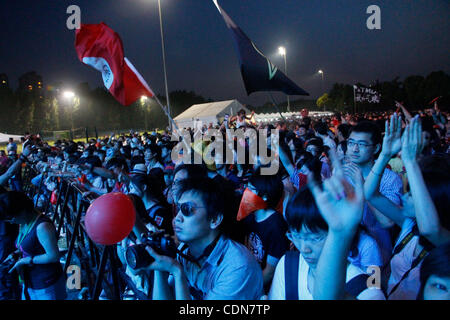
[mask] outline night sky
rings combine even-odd
[[[329,90],[334,82],[349,83],[361,82],[367,84],[373,80],[388,81],[398,76],[402,79],[411,74],[426,75],[431,72],[441,70],[450,73],[450,0],[391,0],[387,1],[345,0],[220,0],[221,6],[274,64],[284,71],[284,60],[278,53],[278,46],[285,46],[287,52],[288,76],[315,98],[321,93],[321,76],[316,72],[321,68],[325,73],[325,89]],[[91,0],[87,1],[43,0],[36,1],[0,0],[0,73],[6,73],[14,90],[18,85],[18,76],[32,69],[42,75],[45,85],[60,81],[70,87],[82,82],[88,82],[91,88],[103,86],[100,73],[78,61],[74,47],[74,30],[66,29],[67,7],[74,3],[81,8],[82,23],[94,23],[105,22],[121,36],[125,53],[155,92],[165,94],[157,0]],[[214,100],[237,99],[246,104],[260,104],[269,100],[267,94],[262,92],[247,97],[238,66],[238,60],[231,35],[218,11],[211,0],[161,0],[164,28],[169,90],[191,90]],[[368,30],[366,8],[373,3],[381,7],[381,30]],[[277,97],[280,101],[284,95],[278,93]]]

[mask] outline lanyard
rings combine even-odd
[[[40,214],[39,213],[35,219],[34,219],[32,223],[29,224],[27,229],[26,232],[22,232],[23,230],[22,226],[21,226],[19,235],[17,241],[17,248],[19,248],[21,244],[24,239],[28,234],[35,224],[39,218],[40,216]]]
[[[429,252],[425,249],[427,248],[423,248],[418,257],[413,261],[411,266],[409,270],[403,274],[402,278],[400,280],[393,288],[388,295],[388,299],[398,287],[401,283],[409,274],[411,270],[412,270],[419,265],[420,262],[425,258],[428,253]]]

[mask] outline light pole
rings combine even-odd
[[[285,73],[287,77],[287,66],[286,53],[286,49],[283,47],[279,47],[278,49],[280,56],[281,54],[284,58],[285,68]],[[289,95],[287,95],[287,104],[288,102],[287,108],[288,113],[290,110],[290,104]]]
[[[322,88],[322,94],[324,94],[324,72],[321,70],[319,70],[318,73],[321,74],[322,78],[321,86]],[[325,110],[325,103],[324,105],[324,112]]]
[[[146,133],[148,129],[147,122],[147,105],[146,103],[148,99],[146,96],[142,96],[141,98],[141,102],[144,112],[145,128]]]
[[[71,91],[65,91],[64,93],[63,91],[63,96],[65,99],[71,101],[72,103],[75,97],[75,93]],[[71,128],[72,132],[74,130],[73,121],[73,110],[74,106],[72,104],[71,106]]]
[[[159,15],[160,23],[161,40],[162,46],[163,67],[164,68],[165,88],[166,94],[167,110],[169,117],[171,116],[170,107],[169,97],[167,79],[166,63],[165,58],[165,49],[164,38],[163,29],[162,16],[160,0],[158,0]],[[172,130],[172,125],[170,119],[168,119],[169,127],[170,130]]]

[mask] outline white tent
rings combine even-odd
[[[14,141],[20,142],[22,136],[18,135],[14,135],[10,134],[0,133],[0,143],[8,143],[9,139],[9,138],[13,138]]]
[[[222,122],[225,114],[231,115],[236,115],[239,110],[244,109],[250,115],[250,111],[242,105],[239,101],[235,100],[229,100],[225,101],[222,101],[200,104],[193,105],[173,119],[180,129],[191,127],[192,128],[196,128],[201,127],[206,124],[208,127],[211,122],[215,126],[218,122]]]

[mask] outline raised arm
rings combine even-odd
[[[404,218],[401,208],[384,196],[379,191],[380,183],[386,166],[391,159],[400,151],[402,143],[401,140],[401,118],[395,114],[391,116],[390,121],[386,121],[385,128],[385,134],[383,140],[382,149],[380,154],[365,181],[364,186],[364,190],[365,196],[370,205],[379,211],[374,215],[382,225],[389,226],[391,220],[400,226],[402,225]]]
[[[23,162],[25,162],[27,157],[31,154],[31,150],[27,145],[23,151],[21,155],[18,160],[15,161],[3,175],[0,175],[0,185],[5,185],[11,177],[13,177],[16,173],[21,167]]]
[[[413,199],[415,215],[420,234],[424,236],[435,245],[438,246],[450,241],[450,232],[444,228],[440,223],[439,216],[432,199],[428,191],[419,166],[417,162],[417,157],[421,152],[423,145],[422,131],[421,126],[420,119],[416,116],[407,127],[403,136],[402,153],[402,157],[408,177],[411,194]]]
[[[344,298],[344,288],[346,280],[347,258],[353,238],[362,219],[364,199],[363,179],[360,171],[356,172],[353,178],[355,186],[353,187],[348,183],[344,177],[343,170],[334,153],[332,157],[335,173],[331,178],[324,181],[322,190],[312,174],[308,177],[308,184],[313,194],[318,207],[329,228],[326,240],[317,264],[316,274],[312,297],[316,300],[332,300]]]

